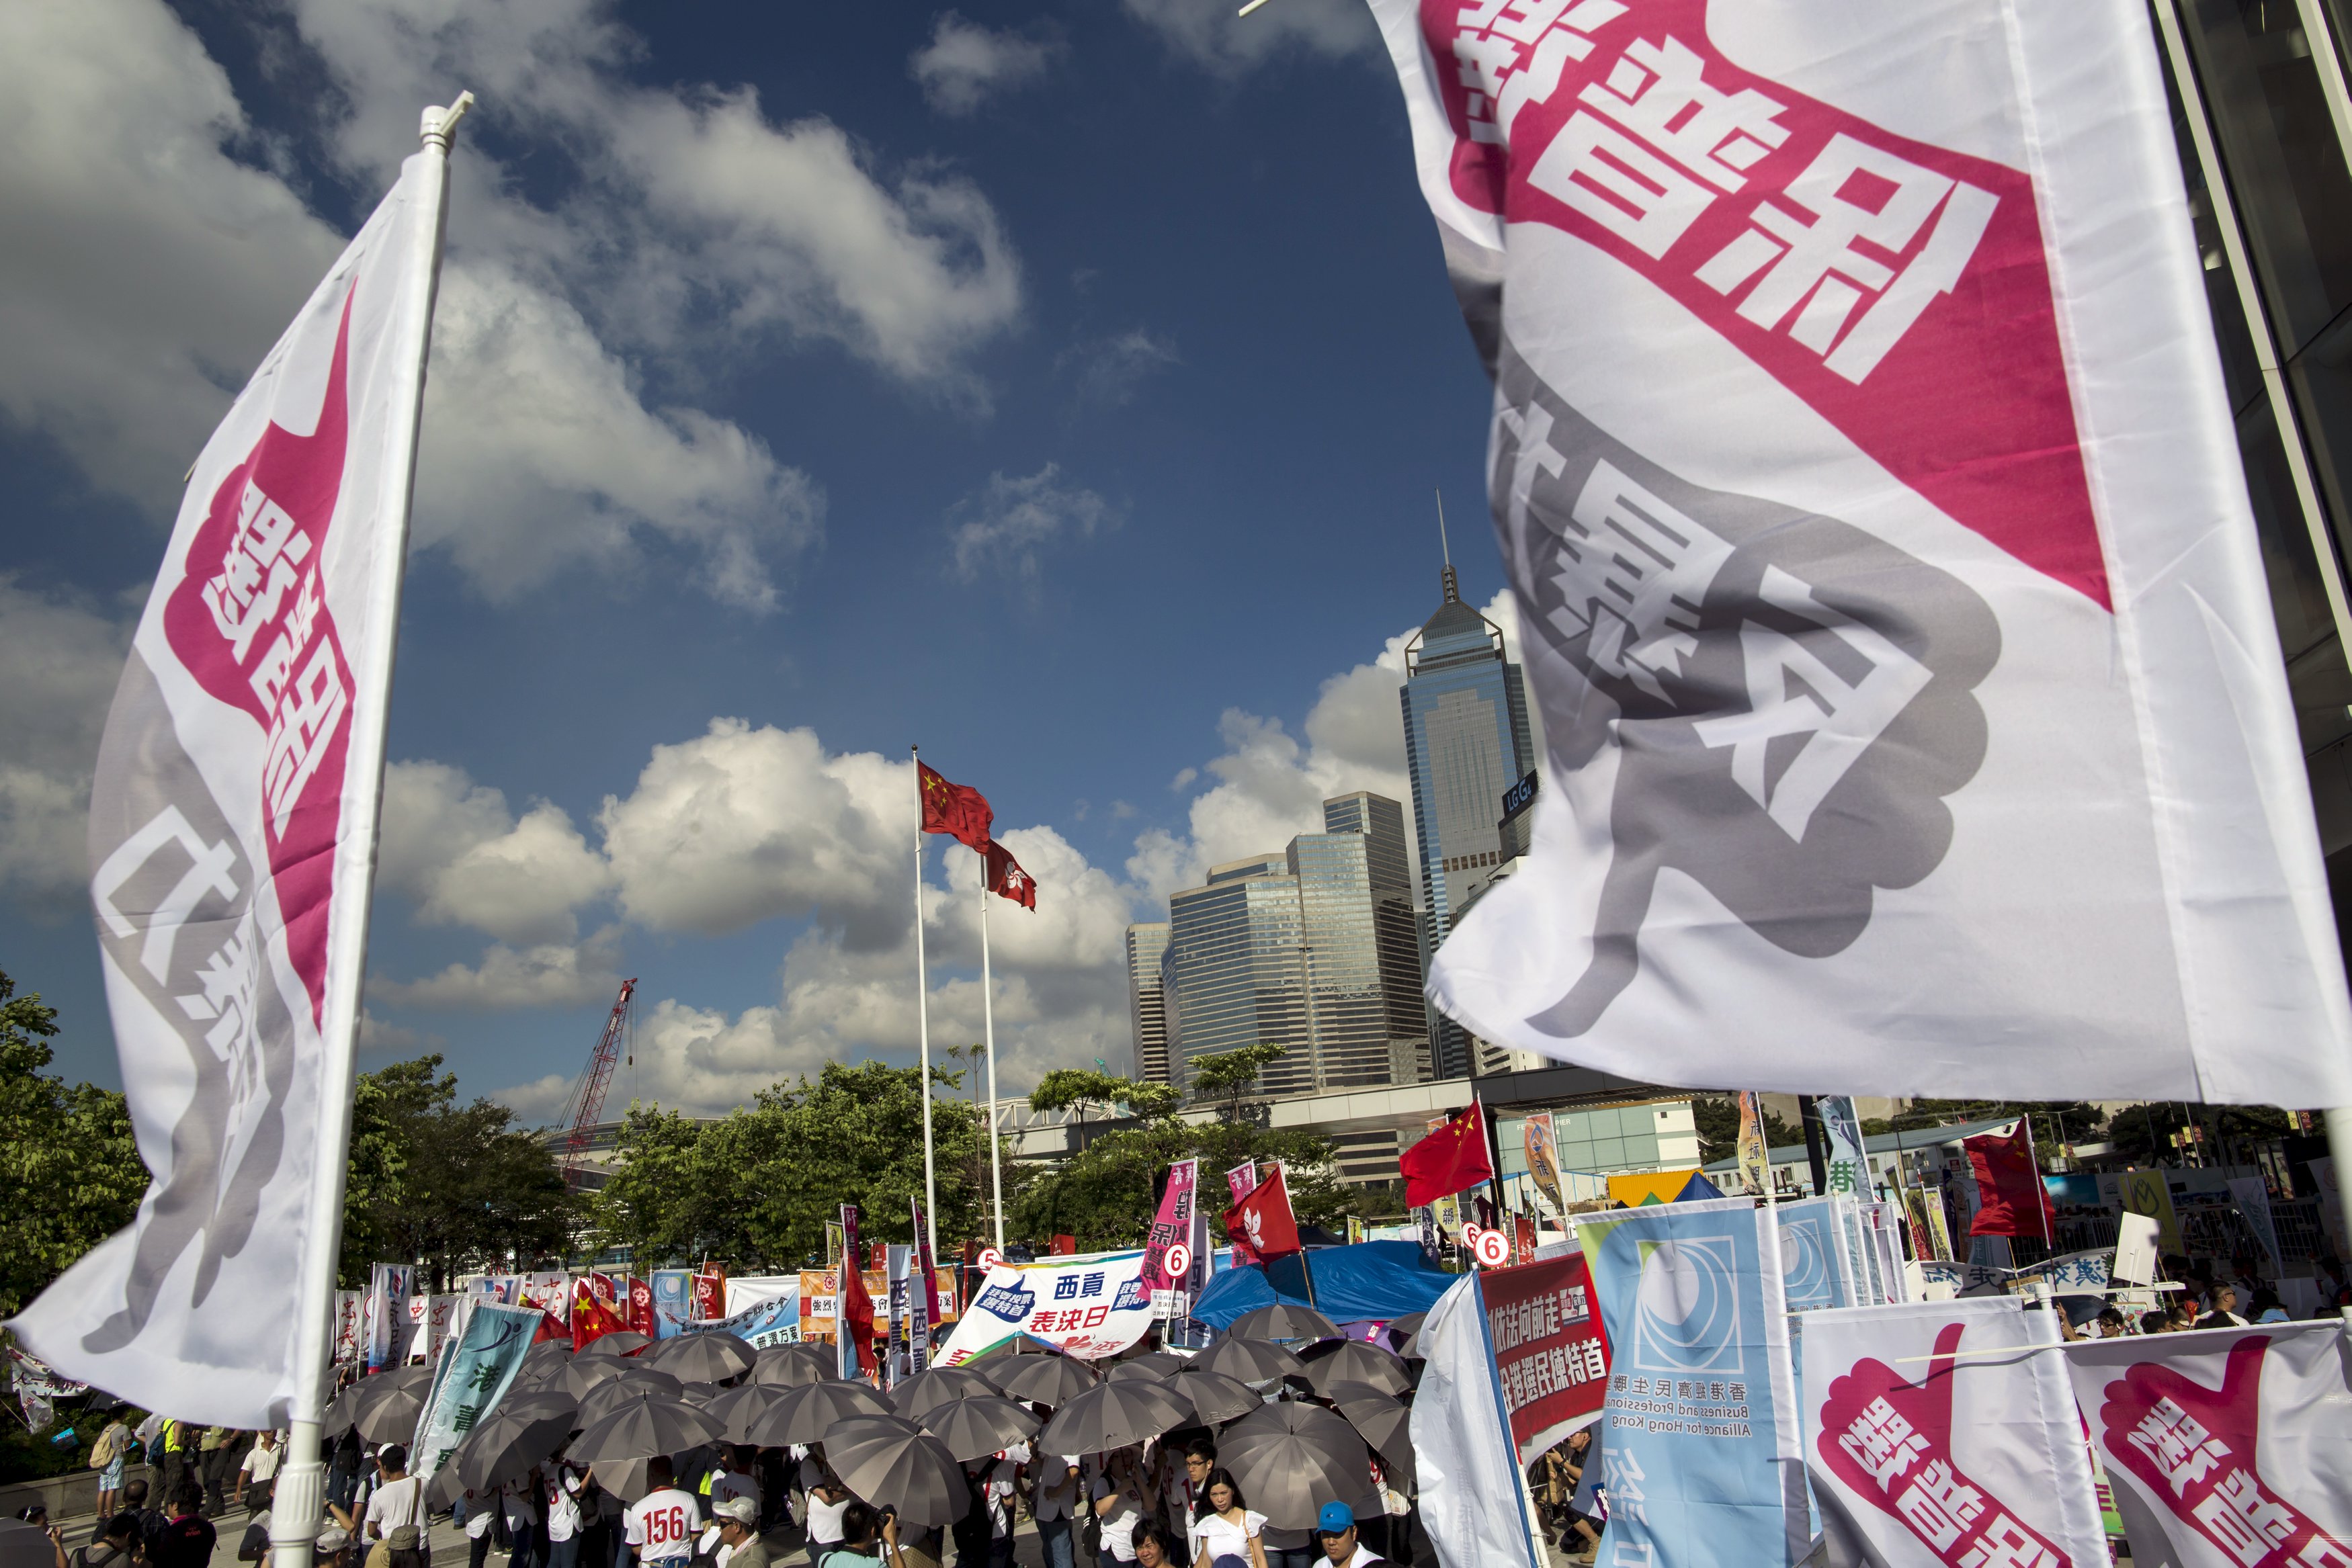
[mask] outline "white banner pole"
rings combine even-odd
[[[992,988],[988,936],[989,892],[986,856],[982,856],[980,876],[980,926],[983,965],[982,988],[988,1084],[990,1151],[993,1198],[994,1244],[1001,1254],[1005,1245],[995,1054],[992,1016]]]
[[[915,760],[914,780],[917,786],[918,823],[915,834],[915,929],[918,961],[918,985],[927,1229],[934,1255],[937,1251],[936,1230],[937,1205],[932,1115],[931,1066],[928,1026],[928,988],[923,925],[922,860],[925,836],[921,826],[922,788],[919,747],[910,746],[910,755]]]
[[[273,1568],[311,1568],[323,1498],[321,1431],[335,1334],[334,1312],[354,1081],[359,999],[366,958],[371,896],[380,822],[383,755],[431,325],[447,214],[447,158],[455,129],[474,100],[464,91],[451,106],[425,109],[420,129],[431,216],[417,227],[425,262],[407,275],[417,335],[401,392],[409,414],[384,466],[389,486],[385,530],[375,559],[364,633],[369,645],[352,664],[382,683],[378,690],[355,703],[346,757],[349,775],[367,781],[337,853],[341,860],[331,916],[313,1186],[295,1326],[295,1388],[284,1461],[272,1495],[270,1548]]]

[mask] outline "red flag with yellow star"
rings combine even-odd
[[[924,832],[949,833],[977,852],[986,854],[992,842],[992,810],[984,796],[973,789],[950,783],[934,769],[918,761],[919,789],[921,805],[921,829]]]

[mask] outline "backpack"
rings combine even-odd
[[[121,1435],[126,1430],[119,1421],[109,1425],[92,1445],[88,1455],[87,1463],[89,1468],[102,1469],[112,1462],[123,1449]]]

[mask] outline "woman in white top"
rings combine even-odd
[[[827,1469],[807,1491],[805,1533],[813,1562],[818,1554],[817,1548],[839,1543],[844,1540],[843,1515],[854,1500],[847,1489]]]
[[[1099,1522],[1101,1563],[1105,1565],[1135,1562],[1134,1532],[1142,1522],[1146,1494],[1133,1449],[1120,1449],[1108,1456],[1105,1470],[1094,1479],[1089,1490],[1093,1511]]]
[[[547,1568],[577,1568],[583,1516],[579,1497],[583,1487],[579,1474],[570,1464],[554,1460],[544,1474],[542,1497],[545,1530],[548,1545]]]
[[[1249,1511],[1230,1470],[1222,1467],[1211,1471],[1204,1486],[1204,1497],[1192,1533],[1200,1546],[1194,1568],[1225,1568],[1237,1564],[1244,1568],[1268,1568],[1260,1538],[1266,1516]]]

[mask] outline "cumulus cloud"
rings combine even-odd
[[[423,923],[467,925],[512,943],[567,942],[578,934],[576,909],[601,894],[612,882],[609,868],[561,809],[541,800],[515,819],[500,790],[475,784],[462,770],[439,762],[393,763],[386,770],[378,884],[411,898]]]
[[[569,1008],[611,998],[622,982],[616,965],[618,929],[608,926],[583,943],[547,943],[518,948],[500,943],[487,948],[478,966],[452,963],[438,973],[415,981],[371,980],[369,995],[396,1006],[468,1011],[501,1010],[536,1007]]]
[[[1241,17],[1231,0],[1121,0],[1129,16],[1158,35],[1177,55],[1222,76],[1234,77],[1287,56],[1329,58],[1374,55],[1380,42],[1367,8],[1358,0],[1281,0]]]
[[[131,628],[128,622],[78,598],[37,592],[0,573],[0,733],[8,738],[0,758],[0,887],[37,916],[87,915],[87,833],[89,782],[108,708],[121,672]]]
[[[1060,366],[1073,370],[1079,402],[1106,409],[1120,407],[1131,401],[1139,383],[1160,369],[1181,362],[1173,340],[1139,326],[1127,331],[1081,341],[1061,356]]]
[[[1034,475],[1012,479],[998,472],[954,508],[950,541],[955,570],[965,581],[975,580],[985,567],[1003,571],[1033,585],[1040,574],[1039,550],[1065,536],[1087,537],[1117,521],[1117,512],[1096,492],[1061,481],[1058,465],[1049,462]]]
[[[936,16],[929,40],[909,57],[909,75],[921,88],[928,104],[940,113],[961,117],[974,112],[987,99],[1041,80],[1065,51],[1060,38],[1032,30],[992,29],[950,10]]]

